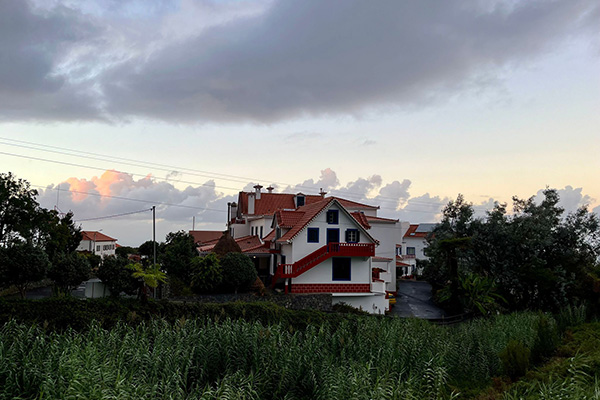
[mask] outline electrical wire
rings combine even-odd
[[[99,217],[80,219],[74,220],[74,222],[81,222],[99,220],[114,218],[131,215],[145,212],[152,211],[152,208],[148,209],[147,209],[130,212]]]
[[[104,161],[115,162],[112,160],[119,160],[119,162],[126,165],[145,168],[149,165],[163,167],[158,169],[166,172],[183,171],[191,175],[204,177],[214,179],[220,179],[244,183],[248,183],[248,181],[260,181],[260,179],[224,174],[162,164],[138,160],[132,163],[130,159],[71,149],[32,142],[0,137],[0,140],[3,140],[18,143],[22,143],[39,147],[44,147],[61,150],[57,151],[10,143],[0,143],[6,145],[25,148],[39,151],[43,151],[76,157],[79,157]],[[364,194],[346,192],[332,188],[331,193],[338,193],[343,196],[356,197],[361,199],[364,198]],[[314,188],[300,185],[293,185],[288,183],[278,182],[271,182],[273,183],[301,189],[314,190]],[[413,200],[411,204],[422,205],[430,205],[441,206],[440,203]],[[378,195],[378,199],[387,199],[398,202],[398,198]],[[177,182],[206,186],[207,184],[190,181],[179,181]],[[210,186],[236,191],[240,188],[235,188],[212,185],[208,185]],[[78,154],[70,154],[74,152],[103,157],[89,157]],[[126,173],[137,176],[147,176],[123,171],[118,172]],[[485,209],[485,207],[473,205],[474,209]],[[107,170],[107,168],[93,167],[86,167],[101,170]],[[154,177],[155,179],[168,180]]]

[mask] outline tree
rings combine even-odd
[[[45,278],[49,265],[49,260],[46,254],[42,249],[27,242],[14,242],[7,247],[0,247],[0,282],[8,286],[13,285],[19,290],[21,298],[25,298],[26,292],[30,285]]]
[[[192,261],[198,254],[194,240],[192,236],[184,231],[172,232],[167,235],[163,253],[161,254],[160,261],[169,276],[177,279],[187,286],[191,285],[192,271]]]
[[[236,294],[240,288],[241,290],[248,287],[257,279],[257,273],[254,264],[250,258],[242,253],[229,253],[221,258],[221,263],[223,278],[223,282],[222,287],[227,291],[231,291],[232,288]]]
[[[195,257],[192,261],[192,265],[193,275],[191,285],[192,290],[196,293],[205,293],[214,290],[222,281],[223,277],[222,270],[219,259],[215,253],[210,253],[203,257]]]
[[[138,279],[139,285],[139,296],[143,303],[147,303],[148,295],[146,288],[146,286],[153,288],[158,287],[159,283],[167,283],[166,274],[160,270],[160,267],[157,263],[150,266],[144,266],[139,263],[132,263],[125,267],[132,271],[132,277]]]
[[[72,212],[68,212],[61,217],[55,210],[50,211],[43,209],[40,212],[40,219],[39,223],[43,225],[41,241],[50,259],[53,260],[60,254],[69,254],[75,252],[79,245],[82,239],[81,228],[75,225]]]
[[[509,309],[537,309],[554,311],[568,304],[574,304],[593,298],[593,294],[589,286],[589,278],[600,255],[600,224],[597,216],[583,208],[565,216],[562,208],[558,206],[559,198],[556,190],[548,189],[543,192],[544,198],[538,202],[533,197],[526,200],[513,197],[514,215],[507,215],[506,204],[499,204],[482,219],[474,219],[468,207],[454,205],[444,210],[444,218],[429,237],[426,253],[429,257],[425,273],[439,289],[449,281],[454,283],[456,276],[464,278],[470,274],[476,274],[491,281],[498,295],[505,299]],[[452,241],[468,238],[469,245],[454,249],[454,255],[448,250]],[[472,278],[467,282],[482,282]],[[459,196],[458,203],[463,203]]]
[[[151,260],[153,259],[154,251],[154,245],[156,242],[156,246],[157,256],[158,257],[162,254],[161,251],[163,247],[164,246],[160,243],[153,241],[149,240],[141,244],[138,248],[138,253],[142,256],[144,256]]]
[[[135,294],[139,285],[137,279],[132,276],[132,271],[126,267],[131,263],[127,258],[119,256],[110,256],[104,258],[98,268],[97,276],[108,288],[112,297],[118,297],[123,292],[130,295]]]
[[[213,252],[220,257],[222,257],[229,253],[242,253],[241,249],[239,245],[230,234],[228,231],[223,234],[214,247]]]
[[[69,254],[59,253],[56,257],[49,271],[48,276],[50,278],[54,281],[55,287],[55,292],[58,294],[67,295],[84,281],[88,279],[91,271],[90,265],[86,258],[82,255],[75,252]]]
[[[10,171],[9,173],[0,173],[0,244],[6,245],[15,240],[23,239],[31,241],[35,226],[36,215],[39,211],[39,205],[35,199],[37,191],[30,188],[30,184],[26,181],[21,179],[16,179]]]
[[[138,248],[136,248],[128,246],[122,246],[117,248],[116,247],[115,253],[118,257],[119,256],[127,258],[130,254],[138,254]]]

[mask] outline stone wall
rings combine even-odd
[[[239,301],[244,302],[257,302],[264,301],[274,303],[286,308],[295,310],[308,309],[324,311],[332,311],[332,295],[323,293],[317,294],[279,294],[259,296],[249,293],[242,293],[240,294],[225,294],[203,295],[184,297],[172,297],[168,300],[187,302],[214,303],[222,303]]]

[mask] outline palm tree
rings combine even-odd
[[[147,287],[156,288],[161,282],[166,284],[166,274],[160,270],[160,265],[155,264],[145,267],[140,263],[132,263],[126,266],[127,268],[133,271],[132,276],[140,280],[139,297],[146,304],[148,297]]]

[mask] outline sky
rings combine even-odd
[[[559,189],[563,206],[568,212],[584,205],[600,215],[600,4],[594,0],[471,1],[453,2],[413,1],[232,0],[4,0],[0,2],[0,170],[28,180],[38,192],[41,206],[73,212],[84,230],[101,230],[125,245],[137,245],[151,238],[151,205],[157,205],[157,240],[171,231],[195,229],[224,230],[228,202],[237,200],[237,193],[258,183],[287,192],[317,193],[321,188],[334,195],[381,206],[380,214],[416,223],[438,221],[441,208],[461,192],[482,216],[494,203],[540,195],[544,187]]]

